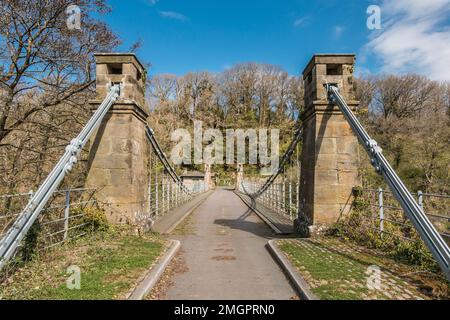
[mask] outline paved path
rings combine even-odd
[[[273,235],[270,229],[231,191],[219,189],[194,211],[192,215],[182,228],[181,235],[171,237],[181,240],[182,246],[182,253],[186,272],[173,275],[173,284],[167,291],[165,299],[195,300],[200,299],[288,299],[296,296],[288,281],[265,247],[268,241]]]

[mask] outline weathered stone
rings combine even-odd
[[[98,195],[101,204],[103,202],[109,220],[114,223],[134,223],[135,215],[145,213],[148,207],[148,201],[147,197],[149,149],[145,134],[146,119],[148,115],[145,108],[143,75],[145,71],[142,65],[133,54],[96,54],[97,69],[97,100],[92,102],[92,109],[95,110],[108,93],[110,83],[121,83],[121,94],[119,100],[111,107],[91,141],[91,148],[87,181],[88,186],[101,189]]]
[[[352,155],[358,154],[358,141],[356,137],[351,135],[346,135],[348,136],[342,136],[338,138],[340,139],[336,139],[337,146],[337,150],[339,154],[348,154],[350,159],[354,156]]]
[[[317,184],[330,185],[335,184],[338,180],[338,170],[317,170],[316,173],[315,180]]]
[[[320,153],[321,154],[335,154],[338,152],[336,138],[322,137],[317,139],[315,144],[316,146],[316,154]]]
[[[300,188],[301,202],[299,216],[307,216],[309,221],[313,224],[323,224],[328,225],[337,221],[340,216],[348,213],[352,200],[352,188],[360,184],[358,173],[358,142],[345,118],[337,106],[329,104],[326,91],[323,85],[327,83],[336,83],[350,107],[354,109],[359,103],[354,100],[353,73],[354,55],[318,55],[314,56],[305,69],[303,74],[305,93],[305,109],[302,116],[304,126],[303,131],[303,144],[301,164],[301,175]]]

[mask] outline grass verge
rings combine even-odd
[[[0,299],[49,300],[94,300],[125,299],[128,294],[157,260],[165,250],[165,241],[153,234],[147,234],[139,236],[130,235],[127,231],[119,230],[92,234],[56,248],[37,257],[15,273],[4,283],[0,285]],[[67,282],[70,276],[67,269],[72,266],[77,266],[81,269],[80,289],[68,289]]]
[[[309,285],[313,293],[323,300],[383,300],[398,299],[402,300],[423,299],[449,299],[449,287],[445,280],[433,274],[419,272],[415,269],[390,259],[379,252],[353,245],[346,244],[336,238],[319,238],[320,239],[297,240],[281,240],[276,242],[278,246]],[[373,277],[379,269],[379,278]]]

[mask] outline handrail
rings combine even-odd
[[[113,85],[110,89],[109,93],[80,133],[66,148],[65,152],[51,172],[33,195],[28,203],[0,242],[0,271],[14,253],[16,249],[31,227],[47,202],[67,173],[72,170],[77,161],[82,149],[98,126],[110,108],[120,95],[120,85]]]
[[[175,183],[180,186],[180,187],[186,194],[191,195],[190,191],[185,185],[174,169],[170,164],[170,163],[167,158],[160,145],[154,134],[154,131],[148,126],[146,126],[146,133],[147,137],[151,144],[155,152],[169,174]]]
[[[286,163],[291,157],[294,152],[297,145],[301,139],[301,135],[302,131],[299,127],[299,129],[297,129],[295,133],[294,138],[291,142],[287,150],[283,156],[277,169],[266,181],[263,185],[259,190],[252,194],[248,194],[245,190],[244,192],[253,198],[257,198],[263,194],[270,186],[274,182],[281,172],[284,167]]]
[[[422,239],[429,249],[450,282],[450,271],[449,267],[450,261],[450,251],[449,247],[420,206],[415,200],[407,188],[382,153],[382,149],[378,146],[377,142],[370,137],[349,107],[340,93],[339,90],[335,84],[325,84],[329,101],[336,104],[340,109],[356,135],[371,158],[371,161],[377,172],[382,175],[385,180],[402,207],[405,213],[410,220]]]

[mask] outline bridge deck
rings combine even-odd
[[[177,260],[181,266],[174,268],[180,272],[174,275],[171,286],[158,298],[167,299],[193,300],[202,299],[289,299],[296,296],[286,277],[272,258],[266,248],[267,241],[273,236],[273,232],[243,203],[233,191],[218,189],[204,202],[177,228],[171,238],[176,238],[181,241],[182,247]]]

